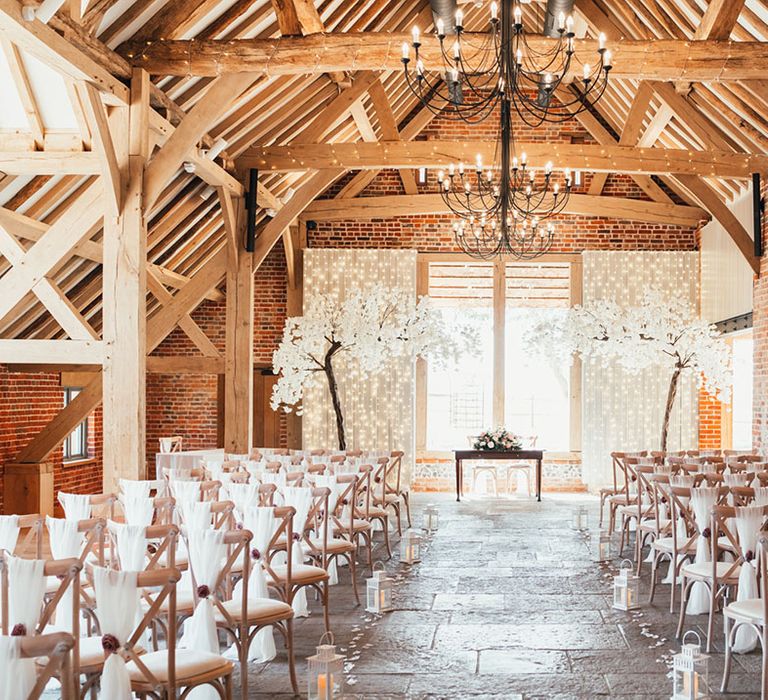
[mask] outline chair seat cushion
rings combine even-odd
[[[218,672],[222,676],[229,674],[234,667],[233,663],[219,655],[184,649],[176,649],[176,679],[179,686],[187,685],[186,681],[201,676]],[[146,654],[141,657],[141,661],[159,682],[168,682],[168,654],[166,650]],[[133,660],[126,664],[132,683],[147,683],[148,679]]]
[[[764,621],[763,602],[761,599],[747,599],[749,600],[735,601],[727,605],[723,613],[729,617],[760,622]]]
[[[330,553],[353,551],[357,549],[356,544],[345,539],[341,538],[329,538],[326,544],[326,551]],[[313,539],[310,541],[317,551],[322,551],[323,544],[322,539]]]
[[[368,521],[363,519],[354,519],[352,526],[355,532],[368,530],[372,528],[372,524]],[[345,518],[342,522],[342,528],[334,527],[334,534],[336,534],[343,531],[347,531],[349,528],[349,520]]]
[[[291,606],[281,601],[269,598],[248,598],[247,620],[253,624],[257,624],[262,621],[273,621],[293,618],[293,611]],[[240,621],[242,614],[241,600],[239,597],[222,603],[222,606],[235,621]],[[214,611],[214,616],[216,623],[223,623],[227,620],[217,605]]]
[[[669,537],[657,538],[651,544],[652,548],[665,552],[673,553],[673,539],[670,535]],[[689,543],[687,547],[685,546],[688,542],[687,538],[686,539],[678,540],[678,552],[684,552],[682,551],[692,552],[696,550],[695,542]]]
[[[689,577],[704,579],[711,579],[713,567],[711,562],[703,562],[683,565],[682,573]],[[719,580],[722,580],[734,565],[727,562],[716,562],[716,574]],[[736,566],[728,576],[728,580],[737,580],[739,575],[740,566]]]
[[[194,596],[188,584],[177,588],[176,603],[177,612],[178,614],[194,611],[195,603]],[[143,598],[140,601],[142,612],[145,613],[150,609],[152,603]],[[161,611],[167,611],[169,603],[169,599],[167,596],[161,604]],[[151,591],[149,596],[153,597]]]
[[[323,568],[303,564],[292,566],[291,574],[293,582],[303,584],[318,582],[325,580],[329,577],[328,572]],[[285,580],[287,573],[287,566],[282,565],[271,568],[278,580]]]

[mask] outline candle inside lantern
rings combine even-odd
[[[329,673],[322,673],[318,675],[317,680],[318,697],[322,700],[329,700],[332,698],[334,678],[333,680],[333,674]]]

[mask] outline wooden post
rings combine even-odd
[[[287,291],[287,315],[290,317],[303,315],[303,252],[306,247],[306,222],[300,219],[296,230],[291,232],[295,235],[293,239],[294,259],[294,285],[288,284]],[[294,411],[285,415],[286,435],[286,446],[291,449],[302,449],[302,417]]]
[[[253,330],[254,296],[253,255],[242,250],[236,252],[229,246],[226,279],[227,290],[226,317],[225,395],[224,448],[226,452],[242,454],[247,453],[253,445]],[[242,200],[232,200],[237,213],[239,231],[244,227],[245,213]]]
[[[103,481],[104,491],[115,491],[118,478],[143,479],[146,471],[146,278],[146,217],[143,208],[144,169],[149,151],[149,78],[146,72],[136,69],[131,80],[131,102],[129,108],[117,110],[110,122],[124,184],[121,214],[117,218],[105,213],[103,281],[103,335],[106,348],[103,372],[103,416],[104,464]]]

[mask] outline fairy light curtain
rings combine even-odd
[[[370,377],[363,378],[352,363],[345,365],[343,356],[334,361],[345,422],[348,449],[381,450],[402,450],[406,453],[403,462],[404,475],[408,480],[415,450],[415,365],[412,359],[394,358],[386,368]],[[304,256],[304,309],[313,294],[333,294],[342,302],[352,291],[369,288],[378,284],[410,294],[416,304],[416,270],[417,252],[412,250],[306,249]],[[335,418],[326,385],[322,383],[306,393],[303,402],[303,445],[305,449],[334,448],[338,445]]]
[[[582,478],[592,491],[612,482],[610,452],[659,449],[662,422],[670,376],[667,371],[648,370],[633,374],[612,363],[608,364],[594,359],[586,359],[583,364],[582,409],[583,430],[582,451]],[[697,308],[699,295],[699,258],[696,252],[584,252],[583,257],[583,303],[599,299],[612,299],[621,304],[631,306],[639,303],[644,292],[650,287],[655,287],[672,296],[686,298]],[[698,440],[698,394],[693,377],[683,374],[670,424],[668,447],[670,451],[696,448]]]

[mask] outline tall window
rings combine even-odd
[[[570,305],[570,264],[557,262],[521,262],[506,264],[505,343],[505,425],[518,434],[537,437],[537,445],[552,451],[566,451],[570,449],[570,364],[554,364],[549,356],[529,353],[523,345],[522,336],[527,326],[543,316],[563,316]]]
[[[578,397],[571,390],[571,367],[567,362],[561,366],[553,364],[550,357],[530,354],[524,347],[522,339],[526,326],[544,315],[564,314],[573,302],[571,277],[573,273],[572,262],[553,259],[511,263],[470,261],[430,255],[427,262],[428,292],[436,306],[441,309],[450,327],[472,326],[478,337],[477,354],[468,353],[452,366],[441,368],[428,363],[425,390],[418,399],[426,402],[423,424],[427,434],[420,444],[428,450],[444,451],[469,447],[469,438],[486,428],[501,425],[526,437],[536,437],[536,445],[550,451],[566,451],[579,448],[571,443],[572,414],[578,410]]]
[[[63,460],[70,461],[80,459],[84,459],[88,457],[87,439],[88,433],[88,421],[86,419],[75,428],[65,440],[63,446]],[[77,388],[68,387],[64,389],[64,406],[67,406],[80,393],[81,389]]]
[[[747,450],[752,449],[753,349],[753,340],[752,331],[743,334],[735,335],[730,339],[733,351],[732,422],[732,449]]]
[[[440,368],[434,363],[428,364],[427,385],[427,448],[433,450],[448,450],[456,448],[468,448],[470,438],[492,423],[493,401],[493,299],[494,267],[492,263],[430,263],[429,278],[429,295],[442,313],[449,327],[472,327],[478,338],[477,357],[468,352],[454,364]]]

